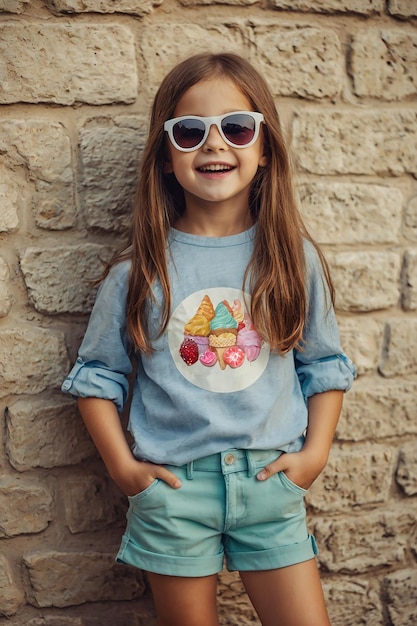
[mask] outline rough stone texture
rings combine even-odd
[[[30,301],[37,311],[50,314],[63,313],[90,313],[97,289],[91,285],[91,281],[96,280],[100,277],[104,269],[104,262],[109,260],[111,256],[111,251],[109,247],[95,244],[84,244],[75,246],[64,246],[49,249],[31,248],[26,249],[22,256],[20,264],[29,296]],[[65,284],[65,291],[61,288]]]
[[[76,403],[70,399],[60,395],[52,398],[32,397],[17,400],[9,404],[7,411],[7,451],[10,463],[17,471],[26,471],[37,467],[48,468],[75,464],[95,454],[95,449],[87,433],[76,408]]]
[[[406,310],[417,310],[417,248],[406,251],[404,258],[403,276],[405,285],[403,291],[403,308]]]
[[[385,332],[386,338],[386,343],[379,368],[382,375],[389,377],[394,376],[417,373],[417,354],[415,348],[415,338],[417,335],[417,319],[413,318],[406,319],[398,318],[387,319]]]
[[[112,119],[110,118],[90,121],[80,129],[80,145],[81,167],[80,193],[81,201],[88,227],[101,229],[105,231],[126,231],[130,224],[131,210],[138,178],[138,171],[141,153],[147,131],[147,120],[131,116],[122,116]]]
[[[21,200],[23,195],[22,190],[22,181],[20,181],[15,177],[13,172],[3,165],[0,165],[0,232],[9,232],[15,230],[18,226],[19,221],[18,216],[18,208],[21,204]]]
[[[400,190],[380,185],[348,183],[307,183],[299,187],[299,193],[303,215],[307,225],[314,238],[321,244],[383,244],[398,243],[401,234],[403,203],[403,196]]]
[[[0,257],[0,317],[3,317],[7,315],[12,305],[9,289],[9,284],[10,274],[8,266],[6,262]]]
[[[365,445],[355,447],[355,449],[333,449],[328,464],[320,477],[308,492],[307,501],[312,510],[317,512],[338,513],[349,513],[363,505],[373,505],[387,501],[391,485],[393,458],[393,451],[384,445],[375,445],[369,448]]]
[[[75,210],[73,194],[73,180],[70,138],[63,124],[50,121],[9,119],[0,121],[0,153],[5,152],[4,202],[9,215],[6,221],[4,230],[10,230],[17,227],[17,209],[22,211],[32,203],[35,220],[39,227],[60,230],[73,226],[75,219]],[[33,181],[33,187],[27,184],[27,180]]]
[[[371,311],[388,308],[397,305],[401,297],[400,275],[402,258],[397,252],[379,252],[375,251],[360,252],[342,252],[328,256],[337,295],[336,306],[344,311]]]
[[[318,541],[320,549],[319,561],[325,569],[331,572],[339,571],[354,573],[358,573],[368,568],[390,565],[395,566],[406,565],[406,555],[417,529],[415,501],[413,506],[401,506],[400,510],[392,509],[388,512],[378,511],[363,511],[360,515],[335,519],[321,519],[314,524],[314,533]]]
[[[16,613],[21,605],[24,603],[24,598],[22,590],[19,589],[13,577],[9,563],[4,556],[0,555],[0,615],[4,615],[6,617],[10,617]]]
[[[2,515],[0,522],[0,537],[12,537],[19,534],[27,534],[40,532],[46,528],[51,520],[53,515],[52,504],[52,496],[49,490],[33,481],[20,478],[2,477],[0,480],[0,508]]]
[[[291,96],[300,96],[306,98],[319,99],[325,97],[334,97],[341,91],[343,82],[343,61],[340,42],[335,32],[328,30],[311,27],[271,27],[270,23],[260,25],[254,24],[254,37],[259,52],[257,58],[259,68],[269,83],[273,92],[278,95]]]
[[[417,494],[417,441],[410,441],[404,445],[400,451],[399,460],[396,476],[396,480],[403,490],[406,495],[413,496]]]
[[[63,494],[66,520],[71,533],[94,532],[111,524],[119,519],[123,519],[126,512],[126,506],[122,506],[123,494],[106,478],[84,473],[75,475],[65,480],[63,484],[64,489]]]
[[[309,12],[337,13],[338,12],[356,12],[360,14],[369,15],[382,12],[384,8],[384,0],[317,0],[313,3],[309,0],[270,0],[270,5],[275,8],[280,9]]]
[[[46,4],[55,12],[60,13],[82,13],[86,12],[103,13],[113,13],[118,12],[141,16],[152,12],[152,8],[162,4],[163,0],[118,0],[116,3],[115,0],[46,0]]]
[[[148,101],[153,95],[165,75],[174,65],[190,55],[200,52],[202,42],[204,42],[204,49],[215,52],[224,49],[247,57],[244,37],[249,35],[248,28],[242,23],[237,23],[233,21],[226,26],[221,23],[214,24],[209,21],[206,27],[201,27],[201,19],[190,29],[187,24],[180,24],[175,20],[170,24],[151,24],[143,31],[139,44],[141,57],[139,71],[141,78],[141,87],[148,92]]]
[[[386,175],[399,176],[406,173],[417,175],[417,111],[408,108],[399,110],[357,111],[305,110],[296,114],[293,126],[293,149],[301,169],[311,173],[325,175],[343,174],[378,175]]]
[[[31,0],[0,0],[0,13],[4,12],[11,13],[19,14],[23,12],[28,5]]]
[[[388,12],[393,15],[401,17],[408,17],[417,16],[417,7],[416,3],[411,0],[388,0]]]
[[[47,102],[69,105],[78,102],[85,102],[96,105],[117,102],[134,102],[137,95],[137,83],[133,34],[126,26],[114,24],[43,24],[5,23],[0,28],[0,74],[6,78],[0,82],[0,103],[28,102],[32,103]]]
[[[389,599],[389,605],[388,609],[393,626],[412,626],[416,623],[417,617],[417,570],[407,569],[387,576],[384,582],[384,587]]]
[[[45,329],[33,327],[21,329],[10,329],[0,330],[0,398],[13,394],[39,393],[48,388],[59,387],[69,368],[69,363],[64,343],[64,335],[60,333],[53,333]]]
[[[416,93],[417,89],[417,35],[399,30],[389,30],[379,31],[366,29],[355,36],[352,46],[352,72],[355,93],[360,96],[371,97],[376,97],[387,100],[398,100]]]
[[[417,381],[404,381],[400,379],[383,381],[379,378],[361,377],[354,385],[352,389],[345,397],[343,413],[338,425],[336,433],[337,438],[341,440],[354,441],[370,440],[372,443],[375,439],[413,435],[417,435],[417,406],[415,402],[415,394],[417,394]]]
[[[341,338],[341,342],[344,350],[348,354],[355,364],[359,375],[369,372],[376,372],[380,358],[383,342],[384,325],[380,322],[369,317],[356,317],[339,317],[338,321]]]
[[[64,607],[89,602],[100,602],[108,600],[128,600],[139,597],[143,594],[144,586],[142,575],[130,567],[114,564],[114,554],[89,551],[79,553],[50,551],[44,552],[37,552],[24,555],[23,561],[28,573],[30,584],[29,597],[30,603],[40,607]]]
[[[328,605],[329,615],[332,626],[345,626],[353,624],[356,626],[380,626],[383,624],[382,611],[382,607],[378,591],[375,584],[372,580],[366,579],[341,577],[339,582],[329,582],[324,578],[323,587],[326,599]]]

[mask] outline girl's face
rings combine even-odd
[[[168,139],[168,160],[165,173],[173,173],[184,191],[185,197],[185,213],[190,216],[193,212],[201,211],[238,218],[249,213],[249,195],[251,183],[259,166],[266,166],[267,160],[263,153],[262,126],[256,141],[250,147],[236,148],[225,142],[216,126],[212,125],[205,141],[201,147],[191,152],[183,152],[175,148]],[[216,78],[197,83],[187,90],[177,104],[173,117],[179,117],[185,115],[195,115],[205,117],[222,115],[229,112],[253,110],[249,101],[237,87],[233,81],[227,78]]]

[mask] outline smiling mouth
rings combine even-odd
[[[204,166],[197,168],[197,171],[202,172],[225,172],[230,171],[235,168],[234,167],[229,165],[221,164],[212,164]]]

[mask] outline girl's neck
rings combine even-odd
[[[211,212],[208,214],[201,212],[196,214],[186,211],[177,221],[173,226],[178,230],[191,234],[209,237],[224,237],[238,234],[247,230],[254,224],[250,211],[235,216],[225,215],[215,215]]]

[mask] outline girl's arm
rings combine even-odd
[[[136,460],[132,453],[126,440],[115,404],[111,401],[97,398],[78,398],[78,404],[80,412],[88,430],[102,458],[111,477],[124,493],[128,496],[132,496],[144,490],[157,478],[166,482],[175,489],[181,486],[180,480],[172,473],[163,467],[148,462]]]
[[[281,455],[278,459],[263,469],[257,476],[258,480],[263,480],[280,471],[284,471],[290,480],[304,489],[308,489],[324,468],[327,462],[331,446],[341,410],[344,391],[332,390],[311,396],[308,401],[308,426],[304,446],[300,452]]]

